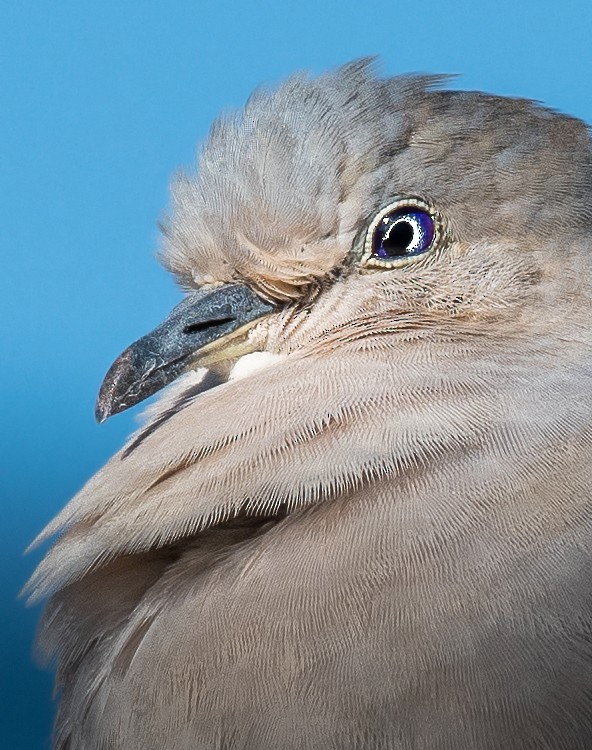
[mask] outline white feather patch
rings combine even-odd
[[[230,373],[229,380],[238,380],[248,376],[271,365],[280,360],[285,359],[285,355],[276,354],[268,352],[253,352],[243,356],[237,360]]]

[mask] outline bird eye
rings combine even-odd
[[[435,211],[418,198],[400,199],[381,210],[371,223],[366,236],[362,261],[362,265],[386,268],[401,267],[413,262],[433,250],[438,245],[441,235],[441,220]]]

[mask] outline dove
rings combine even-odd
[[[54,519],[36,541],[55,540],[26,587],[33,601],[46,600],[38,646],[56,668],[57,707],[55,750],[339,749],[458,750],[592,748],[592,147],[586,124],[524,99],[446,89],[446,77],[424,75],[381,77],[365,58],[319,76],[299,73],[275,88],[258,88],[241,111],[216,119],[193,168],[174,177],[159,256],[186,294],[162,324],[127,348],[107,372],[95,409],[100,422],[159,393],[145,423]]]

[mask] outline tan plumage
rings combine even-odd
[[[241,282],[277,307],[250,330],[250,346],[278,355],[266,368],[208,389],[187,374],[130,443],[99,472],[46,529],[42,538],[61,533],[28,585],[35,598],[49,595],[40,640],[47,655],[56,657],[61,698],[54,747],[68,750],[238,748],[501,748],[584,748],[592,746],[592,246],[592,151],[585,125],[527,102],[437,89],[435,78],[376,79],[365,61],[317,79],[296,77],[274,92],[259,92],[240,115],[217,122],[201,155],[198,176],[177,178],[163,252],[164,262],[188,290]],[[374,269],[359,266],[365,230],[383,205],[415,195],[435,205],[447,228],[441,245],[406,267]],[[112,413],[112,396],[100,396],[101,417]],[[105,392],[119,388],[108,376]]]

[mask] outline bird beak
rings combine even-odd
[[[127,348],[110,367],[100,388],[95,411],[97,421],[102,422],[111,416],[127,409],[149,397],[190,369],[241,356],[256,349],[247,339],[248,332],[262,318],[278,309],[259,297],[244,284],[229,284],[200,290],[189,295],[174,308],[162,324]]]

